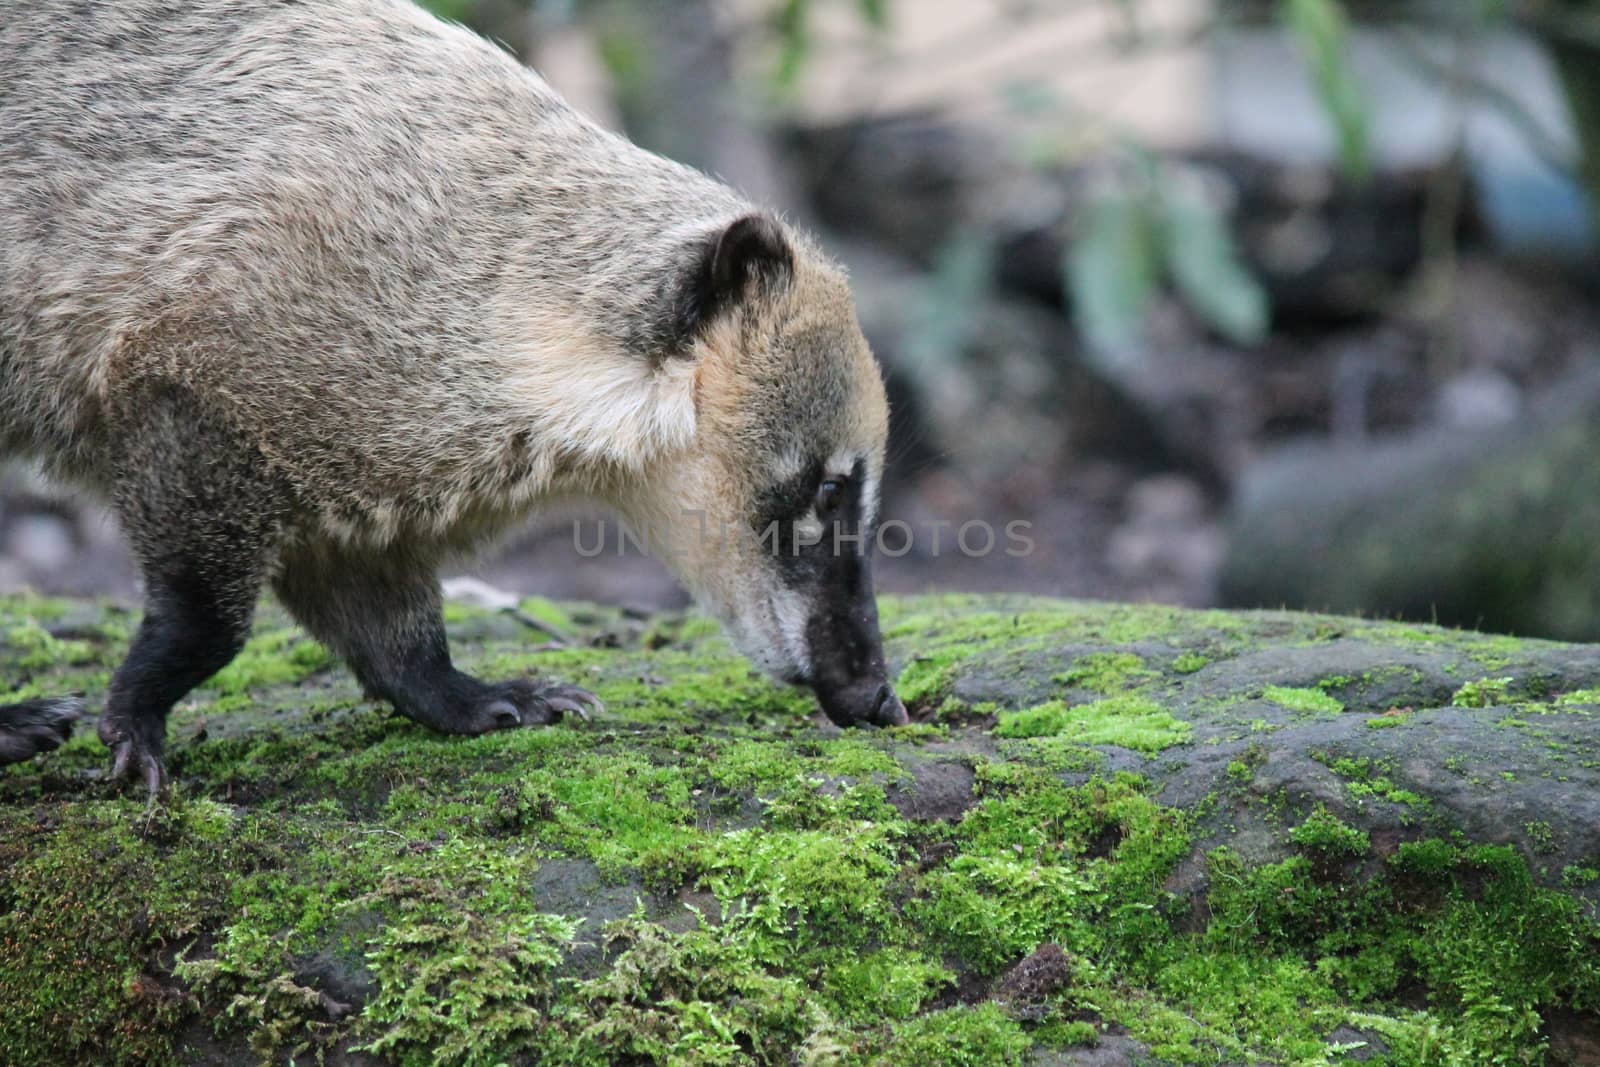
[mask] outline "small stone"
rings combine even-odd
[[[34,514],[18,517],[13,523],[7,543],[8,552],[29,567],[49,571],[62,568],[70,561],[74,553],[74,533],[72,525],[58,516]]]
[[[1056,944],[1046,943],[1007,971],[998,981],[991,995],[994,1001],[1004,1006],[1017,1020],[1038,1022],[1048,1014],[1051,1006],[1048,1001],[1070,984],[1072,971],[1070,957]]]
[[[1523,400],[1521,391],[1506,375],[1492,370],[1481,370],[1465,374],[1450,381],[1441,388],[1436,401],[1438,420],[1448,427],[1464,429],[1483,429],[1511,424],[1521,412]]]

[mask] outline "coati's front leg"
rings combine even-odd
[[[166,783],[162,754],[167,714],[175,703],[233,659],[248,637],[256,601],[289,507],[288,493],[271,475],[264,461],[229,430],[211,420],[179,390],[156,389],[142,392],[118,421],[121,455],[114,495],[117,513],[129,537],[146,583],[145,613],[125,659],[114,675],[97,732],[113,753],[112,779],[135,778],[154,792]]]
[[[442,733],[472,735],[509,728],[550,724],[569,711],[586,717],[585,705],[600,703],[588,692],[576,687],[522,680],[497,683],[483,682],[454,668],[449,653],[433,557],[397,546],[384,550],[360,550],[321,545],[287,553],[273,586],[281,600],[311,633],[341,655],[371,696],[388,701],[404,716]]]

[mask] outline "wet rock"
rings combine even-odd
[[[56,516],[34,514],[21,517],[12,522],[5,550],[25,566],[42,570],[60,568],[74,553],[74,534],[72,524]]]
[[[975,773],[969,764],[953,759],[930,759],[910,753],[901,756],[901,764],[911,775],[910,783],[895,783],[886,793],[888,801],[907,818],[919,821],[957,821],[976,802],[973,792]]]
[[[332,1062],[432,1061],[461,1041],[485,1062],[537,1060],[553,1046],[592,1048],[591,1062],[665,1062],[664,1043],[708,1040],[707,1018],[766,1067],[792,1062],[795,1048],[850,1044],[884,1063],[928,1062],[900,1052],[961,1045],[983,1062],[1023,1059],[1037,1064],[1290,1063],[1310,1048],[1446,1032],[1478,1051],[1496,1039],[1462,1013],[1462,988],[1491,988],[1554,1066],[1591,1062],[1597,1030],[1585,967],[1600,934],[1600,649],[1368,620],[995,597],[884,599],[888,657],[931,720],[892,731],[820,730],[804,698],[762,680],[698,619],[626,619],[618,609],[544,606],[571,627],[573,644],[554,653],[505,613],[451,609],[457,661],[479,674],[542,673],[591,685],[607,705],[592,721],[471,738],[439,738],[375,708],[269,604],[237,669],[175,709],[167,746],[175,792],[157,808],[103,791],[103,750],[91,740],[0,773],[1,1010],[21,1063],[187,1062],[232,1066],[324,1048]],[[48,691],[96,690],[123,650],[135,615],[98,604],[0,598],[0,675]],[[1284,1015],[1284,989],[1300,982],[1316,1016]],[[1427,955],[1441,937],[1453,946],[1446,961]],[[1328,974],[1374,983],[1368,996]],[[340,1053],[393,1034],[376,1052]]]
[[[1348,1046],[1358,1046],[1340,1051],[1338,1063],[1366,1063],[1387,1055],[1390,1051],[1389,1047],[1379,1035],[1347,1025],[1342,1025],[1334,1030],[1328,1037],[1328,1044],[1335,1047]]]
[[[1093,1046],[1036,1054],[1031,1062],[1036,1067],[1167,1067],[1169,1062],[1152,1056],[1148,1046],[1125,1035],[1111,1034],[1102,1036]]]
[[[1549,1047],[1549,1060],[1553,1067],[1589,1067],[1600,1062],[1600,1019],[1569,1011],[1561,1011],[1548,1019]]]
[[[1600,376],[1586,370],[1565,384],[1555,405],[1508,425],[1435,432],[1380,444],[1298,448],[1252,469],[1240,488],[1229,521],[1229,548],[1220,583],[1223,602],[1235,606],[1287,606],[1403,617],[1573,640],[1600,638],[1600,468],[1591,461],[1600,447]]]

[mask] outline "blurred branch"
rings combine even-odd
[[[1456,24],[1451,31],[1451,60],[1444,68],[1445,94],[1450,110],[1451,137],[1449,155],[1430,181],[1422,223],[1422,276],[1427,300],[1430,368],[1436,379],[1442,379],[1458,368],[1460,350],[1456,314],[1459,255],[1457,227],[1465,194],[1469,96],[1466,87],[1473,77],[1476,34],[1467,25]]]
[[[1510,9],[1513,19],[1538,35],[1548,38],[1562,38],[1600,50],[1600,8],[1593,4],[1557,4],[1539,0],[1524,0],[1513,4]]]
[[[1387,38],[1391,47],[1419,73],[1436,85],[1442,85],[1464,94],[1490,107],[1517,130],[1540,160],[1558,172],[1571,174],[1575,168],[1572,148],[1562,144],[1518,98],[1500,86],[1467,70],[1458,70],[1456,64],[1442,62],[1427,51],[1421,40],[1421,29],[1410,25]]]

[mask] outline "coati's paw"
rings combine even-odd
[[[69,738],[74,724],[84,714],[84,701],[78,697],[41,699],[0,707],[0,765],[24,761],[37,754],[54,750]]]
[[[135,721],[108,712],[101,716],[97,731],[100,738],[112,751],[113,763],[108,779],[112,783],[130,781],[141,782],[150,794],[154,795],[165,789],[167,778],[161,754],[161,738],[152,736]],[[155,729],[164,730],[164,722],[158,722]]]
[[[474,704],[471,713],[475,733],[531,726],[548,725],[557,721],[568,712],[588,721],[590,707],[599,712],[604,712],[604,706],[593,694],[579,687],[519,680],[489,686],[486,691]]]

